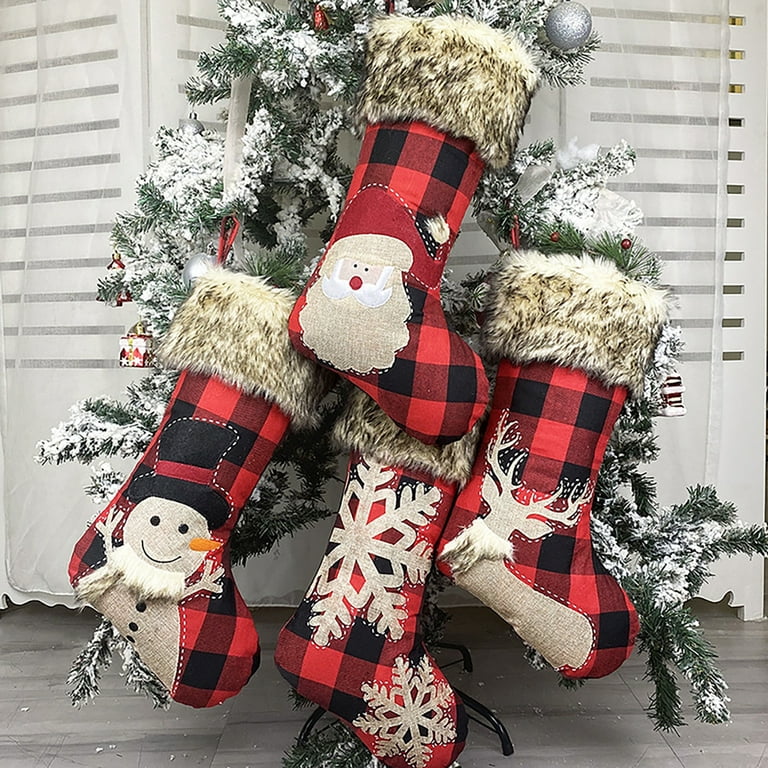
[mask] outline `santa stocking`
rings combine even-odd
[[[402,433],[367,396],[358,392],[336,431],[343,445],[352,450],[345,492],[325,556],[304,600],[279,635],[274,658],[279,670],[297,692],[342,719],[380,761],[394,768],[448,768],[462,749],[467,731],[464,707],[422,643],[418,625],[426,578],[432,565],[434,547],[445,522],[459,482],[469,475],[477,431],[446,448],[428,447]]]
[[[431,19],[391,16],[375,21],[368,38],[366,80],[361,99],[360,117],[367,125],[360,155],[343,210],[327,249],[290,316],[291,339],[300,352],[341,374],[369,395],[405,432],[426,443],[444,444],[466,435],[483,413],[488,399],[488,385],[480,359],[447,325],[440,302],[440,283],[445,263],[486,163],[498,169],[510,160],[538,77],[525,49],[507,35],[470,19],[442,16]]]
[[[255,671],[259,657],[258,637],[249,612],[233,580],[229,559],[229,539],[240,512],[291,421],[303,426],[314,423],[314,406],[322,396],[324,374],[294,351],[287,338],[286,323],[293,296],[254,278],[218,271],[199,279],[194,292],[178,312],[160,353],[166,363],[183,369],[162,421],[147,450],[123,487],[76,544],[68,572],[78,598],[90,603],[113,623],[178,702],[197,707],[212,706],[237,693]]]
[[[439,563],[457,582],[508,621],[524,641],[537,650],[567,677],[599,677],[612,672],[629,656],[638,630],[637,614],[627,594],[596,558],[591,541],[590,516],[597,475],[614,425],[627,395],[643,392],[643,374],[666,316],[665,294],[622,275],[612,263],[572,257],[525,253],[508,256],[497,277],[483,334],[487,356],[499,362],[492,408],[470,481],[459,494],[439,546]]]

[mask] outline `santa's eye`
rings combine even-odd
[[[366,266],[364,269],[365,272],[368,272],[369,270],[368,266],[367,268]]]
[[[156,515],[155,515],[151,517],[149,521],[151,525],[156,526],[160,525],[160,517]]]
[[[357,263],[353,263],[353,268],[355,268],[355,270],[358,266],[358,264]]]
[[[178,526],[178,531],[183,534],[185,534],[189,531],[189,527],[188,525],[183,523]]]

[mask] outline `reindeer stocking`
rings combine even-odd
[[[364,394],[357,392],[335,432],[343,446],[352,451],[346,489],[325,556],[302,604],[280,633],[274,659],[283,676],[303,696],[322,706],[347,724],[381,762],[394,768],[448,768],[462,749],[466,734],[466,716],[462,704],[422,644],[418,626],[426,579],[432,564],[434,547],[445,522],[459,482],[469,475],[478,430],[445,448],[426,446],[405,434]]]
[[[567,677],[602,677],[617,668],[630,654],[638,628],[637,613],[625,592],[594,555],[590,531],[590,514],[596,479],[612,429],[627,395],[642,394],[644,372],[667,313],[664,293],[623,276],[612,263],[563,255],[550,257],[531,252],[508,255],[496,277],[483,334],[487,356],[499,362],[492,407],[471,479],[458,496],[437,551],[441,568],[513,626],[517,633]]]
[[[528,54],[512,37],[469,19],[459,17],[409,18],[392,15],[375,21],[368,39],[366,80],[360,102],[360,116],[367,124],[361,152],[344,207],[329,246],[290,316],[290,336],[299,352],[338,372],[372,397],[403,430],[425,443],[443,444],[463,437],[483,414],[488,400],[488,384],[480,359],[456,334],[448,330],[440,302],[440,282],[447,257],[486,163],[497,169],[510,160],[538,77]]]
[[[183,369],[159,428],[144,455],[117,495],[77,542],[68,571],[78,598],[91,604],[114,624],[178,702],[197,707],[212,706],[239,692],[258,666],[259,644],[252,618],[233,580],[229,560],[229,538],[239,514],[290,423],[312,425],[326,376],[292,349],[286,332],[287,316],[294,299],[289,292],[273,288],[259,279],[217,270],[199,279],[192,295],[179,310],[160,353],[166,363]]]

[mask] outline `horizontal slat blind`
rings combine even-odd
[[[109,308],[95,300],[96,284],[111,259],[109,236],[115,214],[133,207],[135,180],[150,158],[152,133],[162,124],[174,125],[189,112],[180,86],[195,70],[195,57],[182,52],[206,49],[222,36],[215,0],[147,0],[80,0],[76,4],[45,0],[0,0],[0,178],[0,291],[2,295],[2,339],[4,355],[2,417],[5,483],[0,516],[0,548],[6,552],[5,568],[0,568],[0,604],[5,594],[18,602],[31,595],[43,600],[71,599],[65,569],[71,546],[92,510],[82,495],[86,469],[71,464],[54,469],[34,465],[35,445],[66,415],[70,403],[103,393],[119,395],[126,383],[145,372],[118,368],[119,337],[137,320],[135,304]]]
[[[765,423],[763,419],[765,403],[766,323],[766,255],[768,201],[766,182],[768,163],[765,140],[768,111],[765,82],[768,24],[764,0],[731,0],[729,105],[730,157],[727,174],[728,218],[723,265],[723,313],[722,320],[723,380],[722,397],[718,405],[721,446],[714,480],[722,497],[733,501],[745,522],[760,524],[765,518]],[[764,606],[763,561],[739,557],[719,563],[705,596],[718,600],[729,591],[733,593],[732,603],[741,607],[742,616],[747,619],[762,618]]]
[[[2,78],[0,165],[4,178],[0,226],[3,254],[0,262],[7,368],[111,367],[115,362],[105,355],[102,337],[114,327],[115,317],[94,301],[95,279],[109,260],[107,237],[114,212],[123,205],[121,101],[124,97],[122,40],[116,4],[101,0],[86,0],[75,7],[54,3],[16,2],[1,8]],[[100,243],[105,256],[98,257]]]

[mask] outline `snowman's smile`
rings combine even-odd
[[[143,554],[150,560],[157,563],[163,564],[167,564],[175,562],[181,559],[181,555],[168,560],[163,560],[152,557],[147,551],[142,538],[140,543]]]

